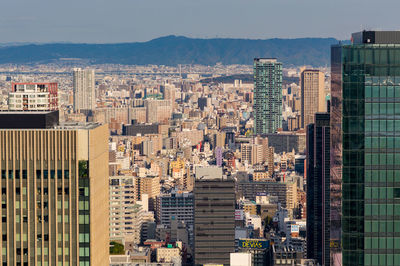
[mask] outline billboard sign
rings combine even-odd
[[[251,239],[239,239],[239,248],[259,249],[267,249],[270,245],[269,240]]]

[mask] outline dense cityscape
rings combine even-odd
[[[241,266],[260,265],[400,265],[400,31],[363,31],[352,34],[351,41],[331,46],[331,66],[321,67],[284,65],[279,58],[257,58],[245,65],[144,65],[93,64],[69,58],[46,64],[0,64],[0,158],[2,198],[1,254],[0,265],[79,265],[142,266],[221,265]]]

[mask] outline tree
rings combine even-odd
[[[120,243],[113,241],[110,242],[110,246],[109,251],[110,249],[110,255],[123,255],[125,254],[125,250],[124,245],[123,245]]]

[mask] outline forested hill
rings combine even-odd
[[[275,57],[287,66],[311,65],[316,67],[330,65],[330,46],[339,42],[333,38],[311,38],[254,40],[250,39],[224,39],[220,38],[210,39],[197,39],[178,36],[168,36],[159,38],[146,42],[103,44],[80,44],[66,43],[34,44],[0,47],[0,64],[11,63],[21,64],[34,63],[45,63],[68,59],[83,60],[88,63],[97,64],[108,63],[112,64],[145,65],[149,64],[164,65],[192,64],[213,65],[217,63],[228,64],[252,64],[254,57]]]

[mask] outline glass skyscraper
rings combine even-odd
[[[275,59],[256,58],[254,61],[254,103],[255,125],[255,133],[260,134],[275,133],[277,129],[282,127],[282,64]]]
[[[306,159],[307,167],[306,171],[307,175],[307,258],[314,259],[321,265],[330,266],[330,117],[329,113],[316,113],[314,116],[315,123],[307,125],[307,146]]]
[[[400,265],[400,32],[374,31],[366,31],[352,34],[352,44],[340,45],[332,47],[332,71],[331,132],[331,237],[331,251],[334,265],[341,259],[343,265]]]

